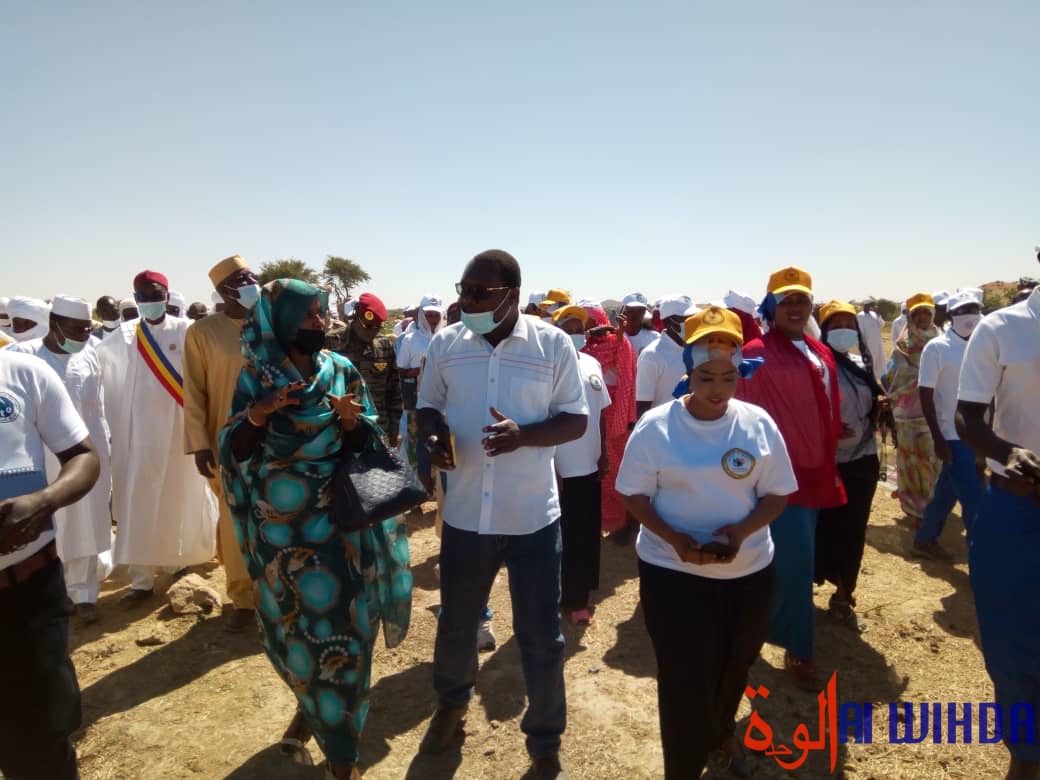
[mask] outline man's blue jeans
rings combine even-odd
[[[959,500],[961,507],[961,512],[968,538],[970,539],[973,522],[977,513],[983,490],[982,483],[977,471],[974,451],[960,440],[947,440],[952,452],[952,462],[943,464],[930,501],[924,512],[922,523],[916,535],[916,541],[920,543],[935,542],[943,532],[948,516]]]
[[[495,577],[503,563],[508,570],[515,636],[518,642],[529,705],[521,723],[529,754],[537,758],[557,753],[566,723],[566,704],[564,684],[564,639],[560,629],[561,565],[561,535],[559,519],[539,531],[525,535],[483,535],[444,525],[439,563],[441,602],[434,656],[433,685],[443,705],[465,706],[472,696],[478,668],[477,633]]]

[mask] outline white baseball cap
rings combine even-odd
[[[947,298],[946,305],[949,312],[952,312],[961,307],[968,305],[982,305],[982,299],[981,290],[967,289],[952,294]]]
[[[693,304],[692,300],[689,296],[679,295],[672,295],[664,298],[660,301],[659,308],[659,315],[662,320],[677,316],[683,317],[687,317],[696,313],[700,310]]]
[[[639,307],[644,308],[648,308],[648,303],[644,294],[640,292],[632,292],[623,297],[622,304],[622,308],[631,307],[635,308]]]

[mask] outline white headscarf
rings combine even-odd
[[[11,327],[10,329],[11,323],[9,315],[7,311],[9,301],[9,297],[0,297],[0,333],[10,334]]]
[[[174,316],[181,317],[185,317],[187,308],[187,304],[186,300],[182,294],[176,291],[169,290],[168,305],[173,307],[177,310]]]
[[[420,302],[416,319],[418,328],[431,336],[442,329],[445,323],[445,310],[443,305],[443,301],[440,297],[433,295],[425,295]],[[432,328],[424,315],[428,312],[436,312],[440,314],[441,318],[436,328]]]
[[[51,307],[44,301],[37,299],[16,296],[9,299],[7,311],[12,321],[11,337],[20,342],[24,342],[45,337],[49,331],[49,319]],[[13,320],[16,318],[27,320],[34,322],[35,326],[21,333],[15,333],[13,329]]]

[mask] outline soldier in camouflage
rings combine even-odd
[[[357,299],[352,318],[346,323],[336,323],[326,334],[326,348],[344,355],[358,368],[364,379],[378,411],[378,423],[388,437],[392,446],[397,446],[399,441],[399,426],[402,413],[402,403],[399,372],[397,366],[393,336],[380,336],[380,330],[387,317],[386,307],[380,299],[371,293],[364,293]]]

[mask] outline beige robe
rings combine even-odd
[[[233,320],[221,312],[197,321],[188,328],[185,340],[184,365],[185,402],[184,409],[184,451],[189,454],[209,449],[213,452],[216,465],[212,468],[216,478],[209,480],[209,486],[217,498],[219,509],[217,553],[226,573],[228,595],[237,608],[250,609],[254,607],[253,585],[248,573],[227,505],[223,498],[221,482],[219,476],[219,434],[227,419],[238,378],[244,363],[240,348],[242,321]]]

